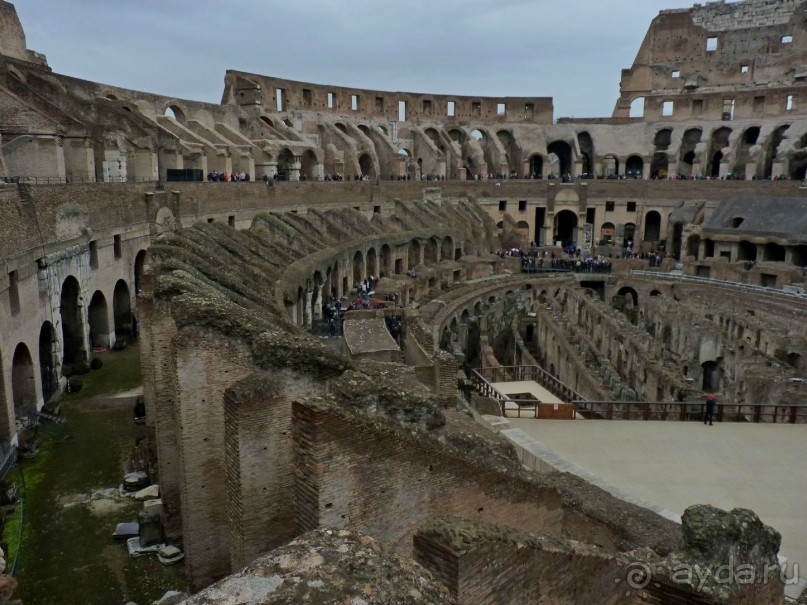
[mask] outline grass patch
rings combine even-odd
[[[28,605],[76,604],[87,605],[121,604],[132,601],[144,604],[159,599],[168,589],[187,590],[183,564],[163,567],[154,556],[129,558],[125,543],[112,540],[112,533],[117,523],[136,520],[143,503],[134,500],[86,502],[94,490],[118,486],[122,480],[124,458],[137,441],[146,436],[146,427],[134,424],[132,415],[133,397],[103,398],[104,394],[130,390],[139,385],[139,350],[134,346],[123,351],[103,353],[104,367],[85,376],[87,388],[62,400],[61,413],[67,420],[65,427],[69,439],[54,439],[43,435],[38,458],[23,461],[9,473],[8,481],[25,482],[23,532],[16,574],[20,586],[13,596]],[[20,526],[19,508],[7,519],[3,539],[9,543],[12,557],[17,552],[16,537]]]
[[[92,355],[100,358],[105,364],[99,369],[78,377],[82,380],[83,385],[82,390],[77,393],[66,394],[62,395],[61,401],[74,401],[129,391],[142,385],[140,358],[140,348],[136,346],[130,346],[121,351],[115,351],[109,350]]]

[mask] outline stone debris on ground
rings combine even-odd
[[[159,484],[153,484],[149,486],[138,491],[134,495],[134,497],[139,500],[150,500],[155,499],[159,497]]]

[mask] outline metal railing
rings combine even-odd
[[[565,402],[571,402],[575,400],[582,400],[582,396],[553,376],[538,366],[523,366],[507,366],[480,368],[473,370],[471,374],[471,380],[478,393],[483,396],[495,399],[499,402],[503,415],[515,412],[518,418],[523,416],[537,418],[539,400],[534,399],[517,399],[508,397],[499,392],[491,383],[502,382],[534,381]]]
[[[641,277],[651,277],[654,279],[667,279],[677,281],[729,288],[756,293],[787,297],[802,300],[807,300],[807,294],[803,294],[789,291],[762,286],[730,281],[679,274],[643,271],[639,270],[631,270],[629,275]]]
[[[703,421],[705,414],[705,402],[650,402],[628,401],[589,401],[577,400],[573,402],[577,413],[587,419],[658,421]],[[719,422],[798,424],[807,424],[807,406],[792,404],[779,404],[717,403],[713,420]]]

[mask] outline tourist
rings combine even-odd
[[[713,420],[716,404],[715,395],[712,393],[708,393],[706,396],[705,412],[704,419],[704,425],[708,423],[709,427],[713,425]]]

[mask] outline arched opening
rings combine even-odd
[[[785,262],[786,252],[784,247],[778,244],[774,243],[767,243],[765,246],[765,260],[771,262]]]
[[[744,179],[746,176],[746,166],[751,158],[751,150],[753,146],[757,144],[761,129],[758,125],[746,129],[743,133],[740,146],[736,156],[735,163],[732,172],[732,178],[737,179]]]
[[[481,142],[485,140],[485,136],[480,130],[476,129],[471,132],[471,137]]]
[[[662,129],[657,132],[654,138],[654,145],[657,151],[666,151],[669,147],[671,143],[672,129]]]
[[[374,178],[376,176],[376,172],[372,156],[367,153],[365,153],[360,156],[359,160],[359,164],[361,172],[361,176],[365,176],[370,178]]]
[[[593,139],[588,132],[583,132],[578,135],[578,143],[580,150],[581,174],[588,175],[592,175],[593,170],[591,159],[595,157]]]
[[[56,391],[58,384],[56,368],[57,363],[56,354],[56,335],[52,324],[47,320],[42,326],[39,333],[38,346],[41,385],[43,400],[46,403]]]
[[[347,128],[345,124],[340,122],[336,122],[335,126],[338,130],[345,134],[347,134]]]
[[[721,371],[718,363],[714,361],[707,361],[701,364],[702,372],[702,390],[709,393],[718,392],[720,389],[720,377]]]
[[[729,139],[732,132],[731,128],[723,127],[718,129],[712,134],[711,143],[711,150],[707,171],[709,175],[716,178],[720,176],[720,164],[724,156],[723,149],[728,147],[729,143]]]
[[[659,297],[664,295],[658,290],[654,289],[655,290],[651,290],[650,295],[652,297]]]
[[[801,356],[799,353],[794,352],[790,352],[787,356],[787,361],[790,366],[796,369],[800,369],[801,361],[800,362]]]
[[[110,346],[110,337],[108,307],[106,300],[100,289],[93,294],[88,310],[89,335],[91,348],[98,347],[106,348]]]
[[[277,173],[277,180],[290,180],[293,168],[295,165],[295,156],[288,148],[284,148],[278,156]]]
[[[757,246],[750,242],[744,240],[739,242],[738,247],[737,257],[737,261],[757,261]]]
[[[563,210],[556,214],[554,228],[555,232],[554,241],[560,241],[563,246],[576,244],[577,238],[578,215],[574,212],[569,210]]]
[[[623,228],[623,240],[626,247],[632,248],[634,243],[635,235],[635,223],[626,223]]]
[[[633,155],[626,160],[626,176],[630,178],[639,179],[643,177],[644,160],[639,156]]]
[[[639,300],[637,291],[631,287],[623,287],[618,291],[618,295],[625,297],[626,300],[630,300],[633,307],[639,307]]]
[[[402,175],[398,175],[405,177],[410,174],[410,156],[409,152],[405,149],[402,148],[398,150],[398,155],[403,159],[404,165],[404,170]]]
[[[607,222],[602,225],[600,234],[599,245],[614,245],[615,230],[615,226],[612,222]]]
[[[181,123],[184,123],[186,118],[182,110],[176,105],[170,105],[165,109],[164,114],[165,116],[173,119]]]
[[[543,175],[543,158],[540,154],[536,154],[530,157],[530,174],[533,179],[542,179]]]
[[[657,242],[660,240],[661,228],[661,214],[657,211],[653,210],[648,212],[645,216],[644,237],[644,241],[649,242]]]
[[[669,159],[666,152],[656,152],[653,156],[651,164],[650,173],[651,178],[658,179],[664,179],[668,177],[669,163]]]
[[[637,97],[631,101],[629,113],[629,118],[644,118],[645,102],[645,97]]]
[[[364,259],[361,251],[357,251],[353,257],[353,261],[352,265],[353,269],[353,281],[354,285],[362,282],[366,275],[364,263]]]
[[[380,260],[379,275],[382,277],[389,276],[391,272],[391,250],[389,245],[383,244],[380,250]]]
[[[683,176],[689,178],[693,173],[693,168],[696,157],[695,148],[700,141],[702,136],[702,130],[698,128],[686,130],[683,136],[680,155],[679,173]]]
[[[773,166],[780,146],[785,137],[785,132],[789,129],[790,125],[784,125],[777,128],[770,136],[766,156],[766,162],[764,174],[765,178],[771,178],[773,173]]]
[[[437,240],[433,237],[426,241],[424,253],[424,263],[428,265],[437,263],[439,259],[438,256],[438,247]]]
[[[37,410],[36,379],[35,380],[33,360],[26,344],[21,343],[15,348],[12,364],[12,388],[15,417],[21,420],[26,414]]]
[[[136,294],[142,293],[142,278],[146,270],[147,250],[140,250],[136,256],[134,267],[134,281]]]
[[[123,339],[127,342],[132,342],[136,340],[137,329],[132,312],[131,304],[130,291],[128,286],[124,280],[117,280],[113,294],[113,308],[116,339]]]
[[[554,175],[560,177],[571,173],[572,165],[572,148],[566,141],[554,141],[548,145],[547,149],[548,153],[553,154],[558,158],[558,164],[553,169]]]
[[[454,260],[454,248],[453,239],[450,237],[444,237],[441,243],[441,253],[440,257],[442,261],[449,261]]]
[[[372,275],[376,278],[379,274],[377,254],[374,248],[370,248],[367,253],[366,259],[367,271],[368,275]]]
[[[306,180],[319,180],[320,176],[319,171],[319,163],[315,153],[309,149],[302,155],[301,162],[301,180],[304,176]]]
[[[609,178],[615,178],[619,176],[619,169],[620,163],[618,158],[612,154],[608,154],[602,158],[602,176]]]
[[[60,302],[63,343],[63,364],[72,364],[88,360],[87,356],[82,317],[81,300],[79,283],[73,276],[69,276],[63,283],[61,291]]]
[[[421,263],[421,255],[422,253],[420,240],[414,239],[409,243],[408,256],[409,265],[413,267]]]

